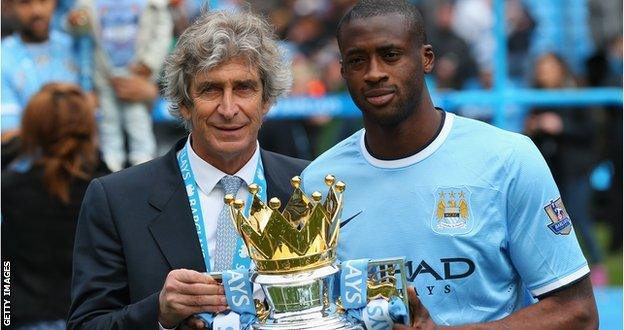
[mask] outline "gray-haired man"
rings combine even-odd
[[[279,52],[271,30],[263,20],[251,14],[214,12],[205,14],[185,31],[165,66],[166,95],[172,103],[171,110],[188,128],[190,135],[177,143],[168,154],[152,161],[93,181],[88,189],[80,215],[75,243],[72,303],[68,324],[69,329],[86,328],[147,329],[172,328],[182,324],[199,325],[193,315],[200,312],[219,312],[227,308],[221,285],[203,272],[245,267],[249,261],[240,252],[240,243],[232,225],[222,213],[224,194],[232,193],[245,200],[250,196],[243,186],[256,182],[267,195],[286,200],[290,194],[289,178],[300,173],[307,162],[264,151],[258,147],[257,135],[264,116],[276,98],[286,93],[291,84],[291,75]]]

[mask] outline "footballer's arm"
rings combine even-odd
[[[438,326],[434,323],[426,309],[419,301],[414,290],[410,288],[410,309],[412,316],[412,327],[401,325],[395,325],[394,329],[450,329],[454,330],[475,329],[493,330],[506,329],[598,329],[598,314],[590,281],[588,275],[578,282],[540,297],[539,302],[518,311],[500,320],[491,322],[456,326]]]

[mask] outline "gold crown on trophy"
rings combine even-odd
[[[231,195],[226,195],[224,201],[230,208],[231,214],[235,227],[242,237],[248,250],[249,255],[254,262],[259,273],[272,274],[290,273],[314,269],[333,263],[336,257],[335,251],[338,238],[341,211],[342,207],[342,194],[347,186],[341,181],[336,182],[335,177],[328,174],[325,178],[325,183],[329,188],[329,192],[323,202],[321,193],[317,191],[312,194],[310,199],[301,189],[301,178],[297,176],[290,179],[294,191],[285,207],[283,212],[280,212],[281,202],[278,198],[270,198],[268,206],[258,197],[259,187],[255,184],[251,184],[248,188],[253,197],[249,219],[243,213],[244,202]]]

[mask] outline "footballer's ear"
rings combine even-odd
[[[424,73],[427,74],[431,73],[433,71],[435,59],[435,55],[432,46],[428,44],[424,44],[421,49],[421,53],[423,69]]]

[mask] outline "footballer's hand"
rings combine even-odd
[[[192,270],[182,269],[172,270],[168,275],[159,296],[159,307],[158,320],[163,327],[168,328],[173,328],[192,315],[203,312],[217,313],[227,310],[227,304],[223,286],[219,283],[209,276]]]
[[[409,327],[405,325],[401,324],[395,324],[393,329],[398,330],[410,329],[414,329],[431,330],[436,329],[436,325],[431,318],[429,312],[417,297],[415,289],[412,287],[408,287],[409,306],[410,314],[411,318]]]

